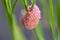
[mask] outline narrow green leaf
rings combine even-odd
[[[40,0],[41,3],[43,7],[43,9],[45,13],[45,15],[49,24],[50,28],[50,29],[52,33],[53,40],[56,40],[56,36],[54,26],[54,19],[53,8],[52,0],[49,0],[49,4],[50,14],[48,14],[49,10],[48,12],[48,8],[46,0]]]
[[[34,5],[36,2],[36,0],[31,0],[31,3],[32,7],[31,7],[33,10]]]
[[[2,4],[4,8],[4,11],[5,9],[7,13],[8,9],[7,9],[5,0],[2,0]]]
[[[20,30],[20,28],[18,26],[16,22],[15,16],[13,14],[13,30],[14,40],[26,40],[24,36],[23,35],[22,30]]]
[[[42,25],[40,20],[37,26],[34,30],[34,31],[38,38],[38,40],[44,40],[44,36],[42,26]]]
[[[28,4],[27,0],[24,0],[25,5],[28,6]]]
[[[28,11],[27,8],[28,5],[27,0],[21,0],[22,3],[25,10]]]
[[[11,15],[11,10],[9,4],[9,0],[5,0],[7,10]]]
[[[9,9],[12,9],[8,6],[11,6],[7,3],[9,3],[8,0],[2,0],[2,2],[6,12],[6,16],[9,24],[10,26],[12,38],[12,40],[25,40],[25,38],[22,33],[22,32],[17,25],[16,20],[14,14],[13,15],[11,10]]]
[[[11,11],[12,11],[11,0],[8,0],[8,4]]]
[[[49,0],[49,2],[50,14],[49,15],[50,19],[49,20],[51,21],[49,21],[51,29],[53,40],[57,40],[56,37],[56,33],[54,25],[54,17],[53,6],[52,0]]]
[[[60,0],[56,0],[56,17],[58,28],[58,40],[60,40]]]
[[[13,13],[16,6],[18,0],[14,0],[12,7],[12,11]]]

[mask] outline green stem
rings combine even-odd
[[[28,5],[27,0],[21,0],[21,1],[23,5],[25,10],[28,11],[27,8]]]
[[[45,14],[46,17],[50,27],[50,29],[52,33],[53,40],[57,40],[56,37],[54,25],[54,19],[53,8],[52,0],[49,0],[49,2],[50,14],[48,14],[48,10],[47,12],[48,8],[46,1],[47,0],[41,0],[41,3],[43,7]]]
[[[11,13],[11,10],[9,4],[9,0],[5,0],[6,7],[8,12]]]
[[[36,0],[31,0],[31,2],[32,8],[31,6],[32,10],[36,2]]]
[[[26,40],[24,36],[23,35],[22,30],[21,32],[20,28],[18,28],[15,17],[13,14],[13,30],[14,40]]]
[[[11,5],[9,4],[11,4],[10,0],[2,0],[2,2],[6,12],[6,16],[9,24],[10,26],[11,33],[12,37],[12,40],[25,40],[25,38],[22,33],[22,31],[18,28],[15,17],[12,11],[13,10],[9,10],[12,9]],[[11,7],[11,8],[10,9],[10,7]]]
[[[37,26],[34,30],[35,33],[38,39],[39,40],[44,40],[44,38],[42,26],[41,22],[40,20]]]
[[[18,0],[14,0],[12,7],[12,13],[13,13]]]
[[[57,40],[56,37],[56,33],[55,35],[56,31],[55,33],[54,21],[54,17],[53,6],[52,0],[49,0],[49,4],[50,12],[49,16],[50,14],[49,18],[50,16],[50,21],[49,21],[51,28],[53,40]]]
[[[56,0],[56,16],[58,28],[58,40],[60,40],[60,0]]]

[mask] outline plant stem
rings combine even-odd
[[[3,5],[6,12],[6,16],[9,24],[12,37],[12,40],[25,40],[25,38],[21,32],[23,32],[18,28],[15,17],[12,11],[11,2],[10,1],[12,0],[2,0]],[[11,10],[10,11],[10,9],[11,9]]]
[[[23,5],[25,10],[28,11],[27,8],[28,5],[27,0],[21,0],[21,1]]]
[[[31,6],[32,4],[31,8],[33,9],[34,6],[36,2],[36,0],[31,0]]]
[[[13,13],[18,0],[14,0],[12,7],[12,13]]]
[[[21,32],[20,28],[18,28],[15,17],[13,14],[13,30],[14,40],[25,40],[25,36],[24,38],[22,31]]]
[[[51,28],[53,40],[57,40],[56,37],[56,33],[55,35],[56,31],[55,33],[54,21],[54,17],[53,6],[52,0],[49,0],[49,4],[50,12],[49,16],[50,15],[49,17],[50,19],[49,18],[50,22],[49,22],[51,27],[49,28]]]
[[[56,0],[56,16],[58,28],[58,40],[60,40],[60,0]]]
[[[40,20],[37,26],[34,30],[35,33],[38,38],[38,40],[44,40],[43,31],[41,22]]]
[[[54,19],[53,8],[52,0],[49,0],[49,5],[50,13],[49,15],[47,9],[48,11],[48,7],[46,1],[47,0],[41,0],[41,3],[43,7],[43,9],[45,13],[45,15],[49,24],[50,28],[50,29],[52,33],[53,40],[57,40],[56,37],[54,25]]]

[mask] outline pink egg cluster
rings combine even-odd
[[[31,6],[30,5],[27,7],[28,11],[29,12],[25,13],[27,14],[22,17],[22,22],[26,29],[30,30],[34,29],[37,25],[39,21],[41,18],[40,12],[41,13],[37,5],[34,5],[34,7],[31,11]]]

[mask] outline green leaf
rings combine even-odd
[[[38,40],[44,40],[44,36],[42,26],[42,25],[40,20],[37,26],[34,30],[34,31],[38,38]]]
[[[51,29],[53,40],[57,40],[56,37],[56,33],[54,23],[54,17],[53,6],[52,0],[49,0],[49,2],[50,14],[49,15],[50,19],[49,20],[51,21],[49,21]]]
[[[36,0],[31,0],[31,2],[32,8],[31,6],[32,10],[36,2]]]
[[[2,4],[4,8],[4,11],[5,9],[7,13],[8,9],[7,9],[5,0],[2,0]]]
[[[56,17],[58,28],[58,40],[60,40],[60,0],[56,0]]]
[[[10,15],[11,13],[11,11],[9,5],[9,0],[2,0],[2,4],[4,7],[5,11],[9,13]]]
[[[56,33],[55,35],[56,31],[55,33],[54,23],[54,19],[53,8],[52,0],[49,0],[49,4],[50,14],[48,14],[49,10],[48,12],[48,6],[46,0],[40,0],[41,3],[43,7],[43,9],[45,13],[45,15],[47,19],[48,23],[50,27],[50,29],[52,33],[53,40],[57,40],[56,37]]]
[[[5,0],[7,10],[11,15],[11,8],[9,2],[9,0]]]
[[[6,16],[9,24],[10,25],[10,29],[12,37],[12,40],[25,40],[25,38],[22,33],[22,32],[19,28],[16,22],[15,16],[14,15],[10,9],[13,7],[10,8],[10,5],[8,0],[2,0],[2,2],[6,12]]]
[[[12,7],[12,11],[13,13],[16,6],[18,0],[14,0]]]
[[[22,29],[21,31],[16,22],[16,20],[14,14],[13,16],[13,30],[14,40],[25,40],[25,37],[23,36]]]
[[[11,11],[12,11],[11,0],[8,0],[8,4]]]
[[[27,8],[28,5],[27,0],[21,0],[21,2],[23,5],[25,10],[28,11]]]

